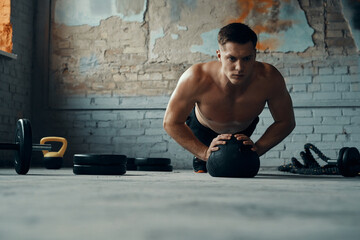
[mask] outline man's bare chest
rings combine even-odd
[[[221,123],[234,122],[244,122],[251,121],[262,112],[266,103],[266,98],[260,95],[256,96],[256,94],[244,94],[243,96],[235,97],[221,96],[214,94],[209,94],[203,96],[197,104],[204,118],[213,121]]]

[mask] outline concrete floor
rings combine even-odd
[[[0,169],[0,240],[43,239],[128,239],[132,240],[143,239],[165,240],[178,239],[267,239],[307,239],[327,240],[334,239],[360,239],[360,177],[352,178],[345,178],[338,176],[298,176],[270,170],[261,170],[258,176],[252,179],[236,179],[214,178],[207,174],[196,174],[189,170],[182,170],[166,173],[128,171],[124,176],[97,176],[73,175],[72,169],[53,170],[39,169],[30,169],[28,175],[23,176],[17,175],[13,169]]]

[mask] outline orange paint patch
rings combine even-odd
[[[9,0],[0,0],[0,50],[11,53],[13,45],[12,40],[12,25],[10,22],[11,5],[11,1]]]
[[[247,18],[250,17],[254,20],[254,16],[262,19],[260,21],[252,21],[256,23],[252,26],[251,26],[255,33],[258,35],[262,33],[275,33],[285,29],[293,24],[291,21],[278,20],[276,15],[272,14],[272,10],[280,7],[280,1],[287,2],[291,1],[289,0],[237,0],[237,3],[241,12],[240,16],[236,19],[232,19],[227,23],[236,23],[234,22],[242,23],[246,22]],[[267,50],[274,50],[280,46],[280,42],[279,39],[273,38],[269,38],[265,40],[259,40],[257,45],[257,49],[262,51]]]

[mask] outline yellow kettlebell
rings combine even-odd
[[[45,137],[40,140],[40,144],[44,144],[47,142],[60,142],[63,144],[58,152],[50,152],[46,150],[42,150],[44,157],[44,164],[47,169],[60,169],[62,165],[63,160],[63,156],[67,148],[67,140],[64,138],[51,136],[53,137]]]

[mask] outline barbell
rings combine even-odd
[[[31,124],[28,119],[19,119],[16,124],[15,139],[15,143],[0,143],[0,150],[15,150],[14,162],[15,170],[18,174],[25,175],[29,171],[32,154],[32,151],[41,151],[46,150],[51,151],[52,147],[51,144],[32,144],[32,133]]]

